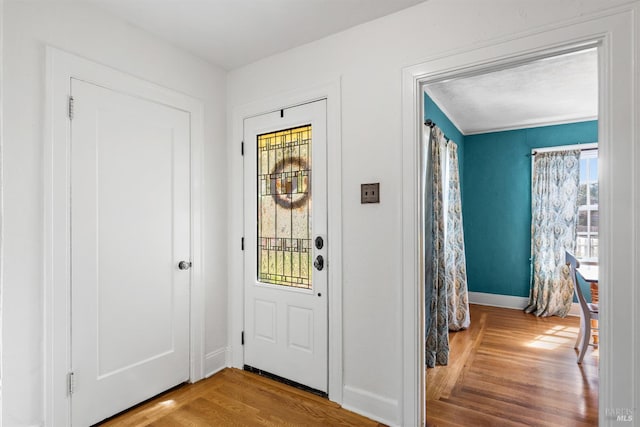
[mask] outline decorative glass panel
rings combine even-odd
[[[301,127],[264,134],[257,137],[257,163],[258,249],[258,280],[264,283],[310,289],[312,273],[311,220],[311,169],[311,124]]]

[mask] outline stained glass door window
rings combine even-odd
[[[309,289],[311,288],[313,250],[311,246],[312,221],[311,214],[311,124],[264,134],[257,136],[257,257],[258,281],[263,283]]]

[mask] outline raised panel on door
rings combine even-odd
[[[72,296],[71,361],[75,384],[72,400],[72,424],[78,426],[91,425],[189,379],[189,272],[177,269],[179,260],[189,260],[190,233],[189,116],[183,111],[74,79],[71,88],[76,105],[71,130],[71,266]]]
[[[327,242],[316,246],[314,238],[321,236],[324,240],[327,233],[326,154],[326,100],[311,103],[247,119],[245,123],[244,193],[245,207],[245,336],[244,363],[249,366],[326,393],[328,388],[327,295]],[[317,268],[313,264],[320,257],[324,258],[324,266]]]

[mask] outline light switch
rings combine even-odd
[[[366,184],[361,184],[361,204],[370,203],[380,203],[379,192],[379,183],[370,183]]]

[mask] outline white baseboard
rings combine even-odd
[[[469,299],[469,303],[474,304],[498,307],[514,309],[524,309],[528,304],[528,298],[524,297],[476,292],[469,292],[468,295]]]
[[[224,347],[209,353],[205,355],[205,378],[207,378],[222,370],[227,366],[227,362],[229,349],[228,347]]]
[[[380,396],[370,392],[349,386],[344,386],[343,391],[343,401],[342,406],[343,408],[359,414],[371,419],[390,426],[399,426],[399,405],[397,400]]]
[[[507,295],[494,294],[478,292],[468,292],[469,299],[469,303],[474,304],[521,310],[525,308],[528,305],[529,297],[522,297]],[[574,302],[568,314],[570,316],[580,316],[580,309],[579,304]]]

